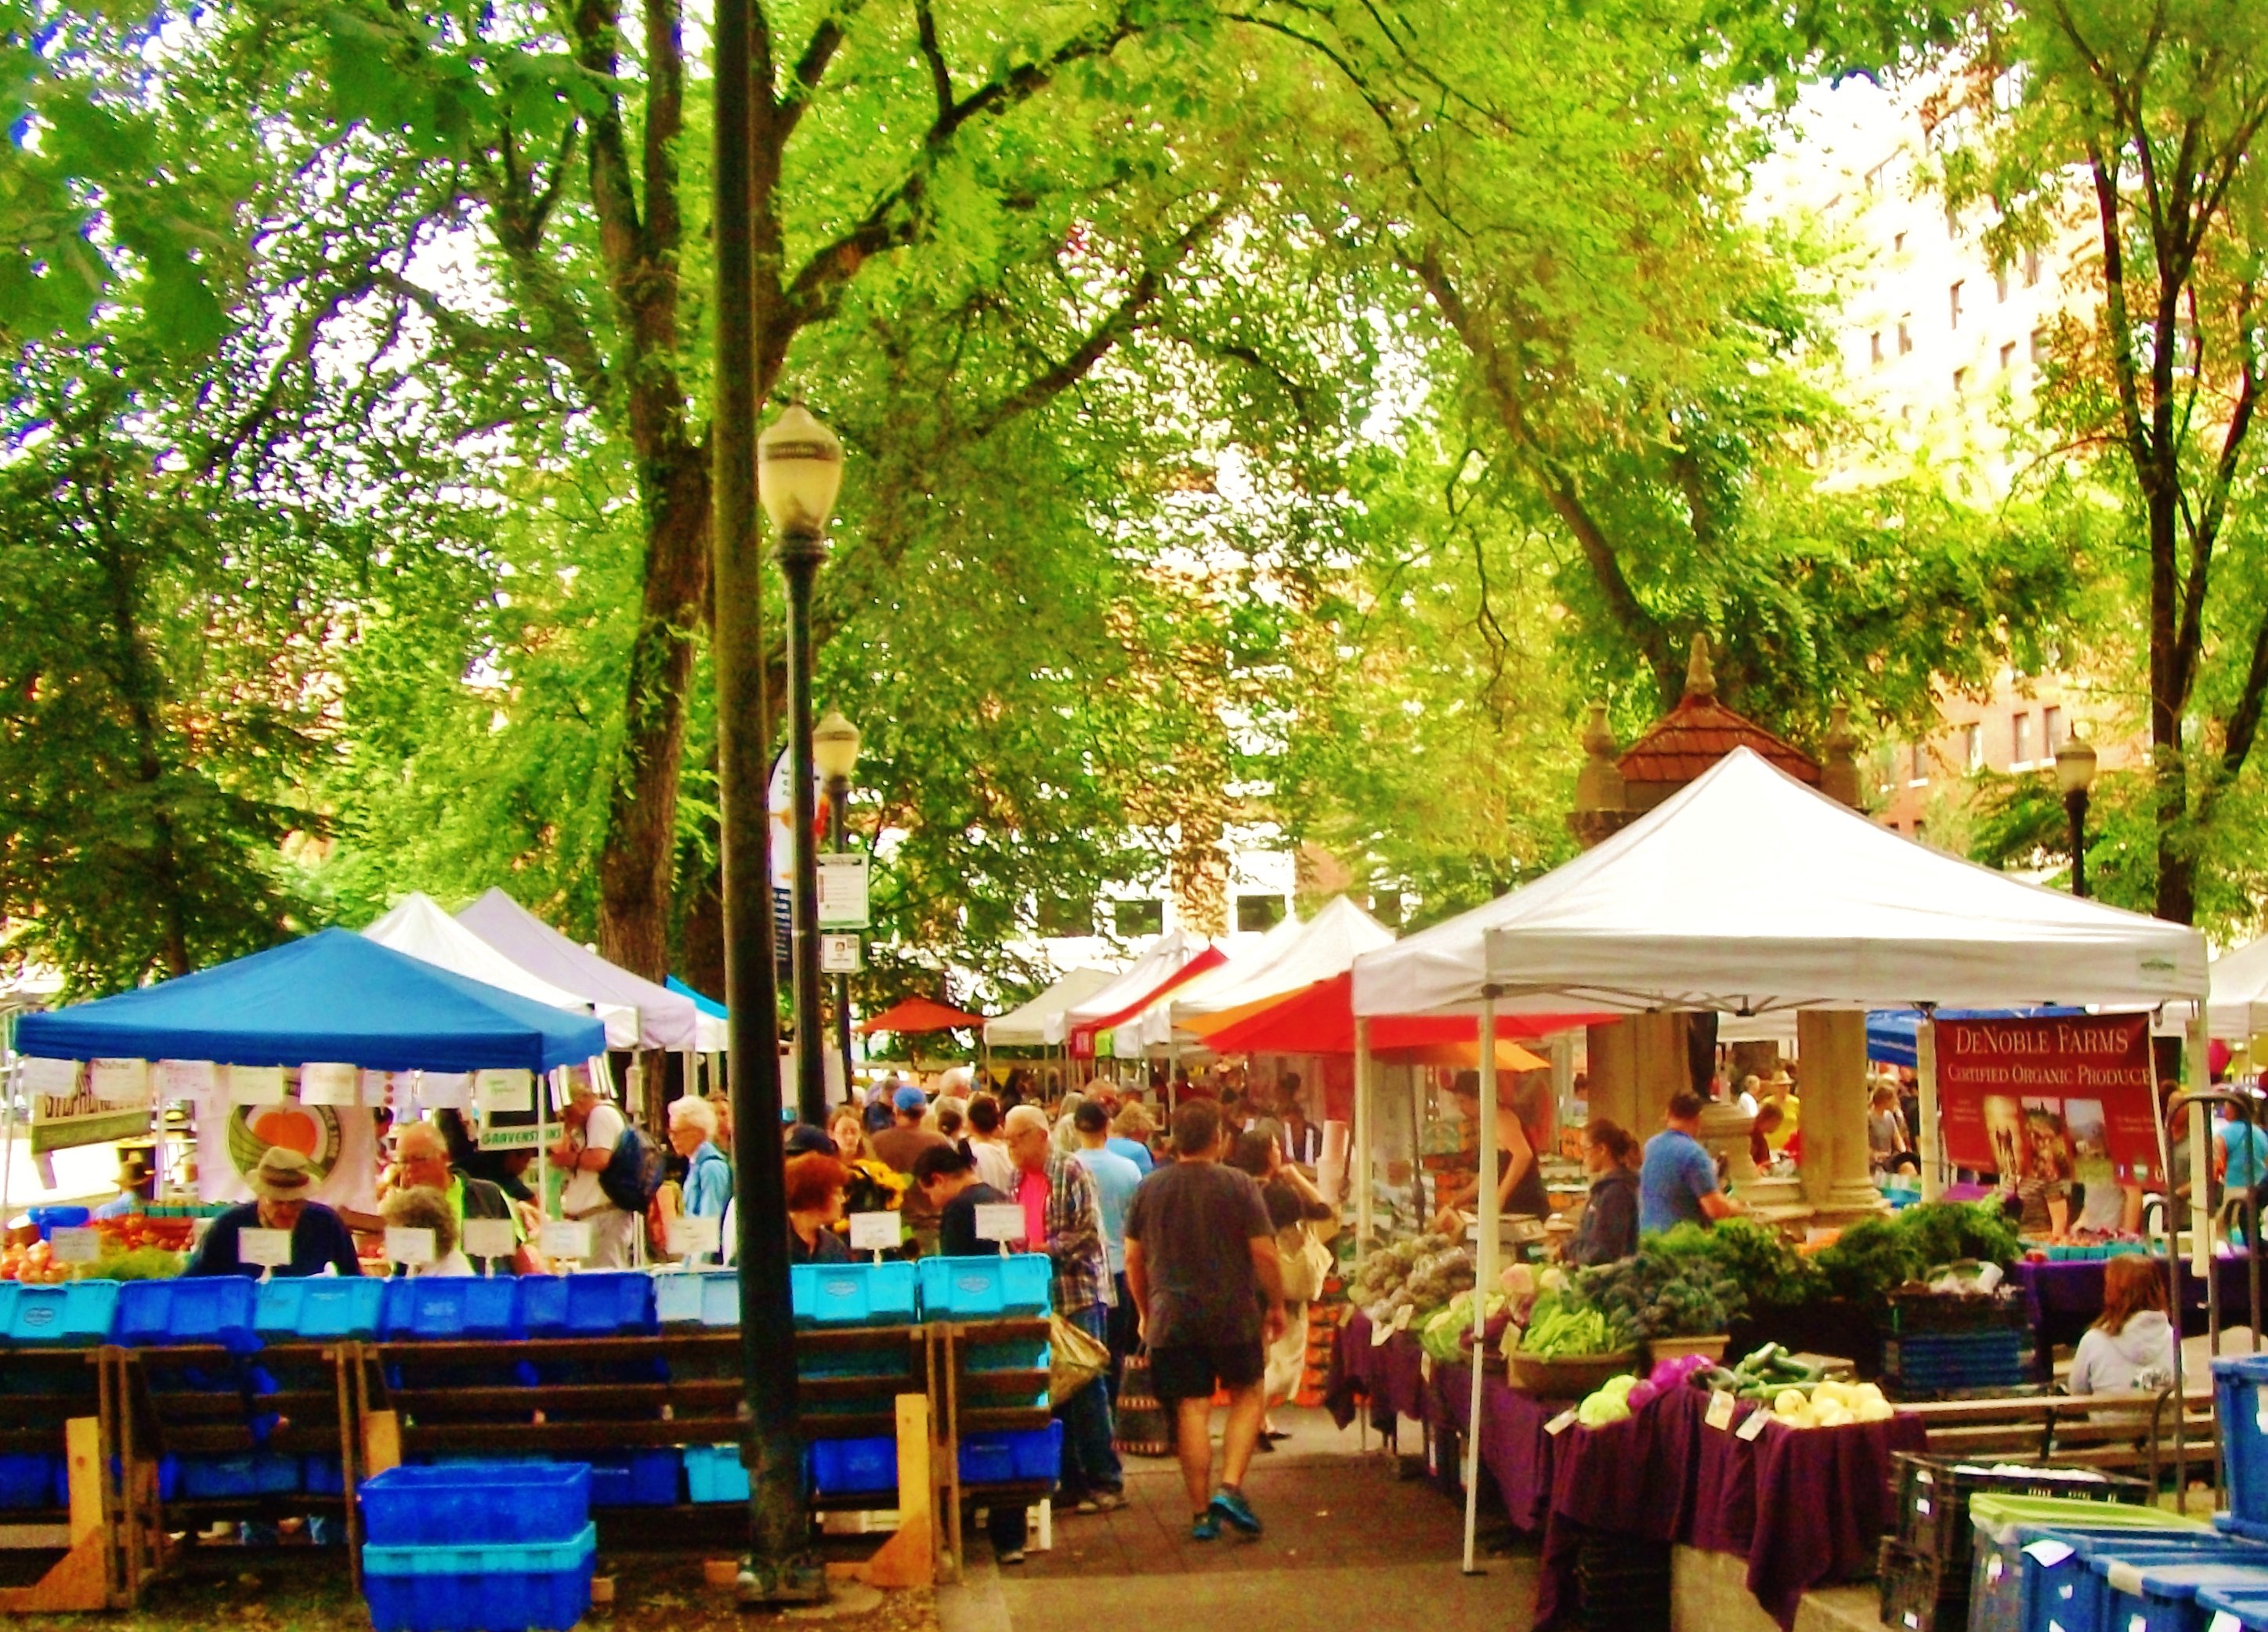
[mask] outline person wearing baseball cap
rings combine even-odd
[[[256,1199],[230,1208],[213,1220],[183,1274],[187,1276],[259,1275],[263,1266],[245,1262],[240,1254],[241,1231],[253,1228],[286,1231],[291,1237],[290,1259],[269,1272],[277,1277],[313,1277],[331,1265],[341,1276],[363,1273],[351,1233],[335,1209],[311,1199],[317,1180],[306,1155],[279,1145],[268,1149],[246,1180]]]
[[[911,1085],[900,1087],[893,1097],[894,1125],[871,1136],[868,1142],[873,1156],[910,1181],[916,1162],[924,1150],[951,1146],[944,1136],[922,1126],[928,1106],[928,1099],[922,1089]],[[903,1210],[908,1223],[919,1234],[925,1230],[933,1234],[937,1222],[936,1209],[931,1206],[919,1187],[909,1185],[904,1193]]]

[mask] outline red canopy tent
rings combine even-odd
[[[863,1035],[883,1033],[908,1035],[969,1028],[981,1028],[989,1017],[964,1011],[930,999],[917,997],[904,1000],[861,1023],[858,1030]]]
[[[1352,1054],[1355,1046],[1351,971],[1316,983],[1259,1012],[1210,1035],[1205,1045],[1218,1053]],[[1470,1015],[1376,1016],[1370,1022],[1370,1048],[1375,1055],[1455,1044],[1477,1045],[1477,1019]],[[1495,1025],[1498,1038],[1539,1038],[1609,1016],[1573,1014],[1566,1015],[1498,1015]]]
[[[1071,1030],[1068,1049],[1073,1058],[1090,1059],[1094,1056],[1096,1034],[1108,1030],[1156,1002],[1159,999],[1198,975],[1226,963],[1226,956],[1218,949],[1208,945],[1196,956],[1133,1001],[1100,1019],[1082,1021]]]

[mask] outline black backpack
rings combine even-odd
[[[612,1206],[635,1215],[644,1215],[664,1180],[664,1161],[658,1148],[635,1126],[626,1126],[605,1167],[598,1172],[600,1187]]]

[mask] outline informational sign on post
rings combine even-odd
[[[857,974],[864,971],[862,937],[856,932],[821,933],[820,939],[821,972],[830,974]]]
[[[974,1208],[975,1232],[980,1239],[1005,1243],[1023,1240],[1027,1233],[1023,1207],[1018,1203],[981,1204]]]
[[[902,1239],[900,1215],[887,1211],[871,1211],[851,1214],[849,1218],[850,1248],[856,1252],[887,1252],[896,1250]]]
[[[821,929],[863,929],[869,927],[869,857],[863,852],[822,853],[816,857],[818,879],[817,920]]]
[[[288,1266],[291,1258],[291,1231],[262,1228],[248,1228],[239,1230],[238,1242],[239,1258],[242,1264],[266,1268]]]
[[[547,1257],[579,1261],[589,1257],[591,1250],[591,1227],[588,1221],[552,1221],[544,1225],[541,1238],[541,1249]]]
[[[716,1254],[721,1243],[721,1220],[713,1215],[677,1215],[669,1219],[665,1234],[666,1247],[671,1255],[677,1257],[711,1257]]]

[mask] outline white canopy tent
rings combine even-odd
[[[1392,944],[1394,934],[1345,896],[1338,896],[1302,923],[1289,918],[1275,927],[1255,952],[1191,978],[1123,1024],[1121,1030],[1135,1029],[1144,1045],[1162,1045],[1171,1042],[1174,1025],[1197,1016],[1219,1014],[1281,997],[1348,971],[1358,955]]]
[[[455,914],[459,924],[516,964],[594,1004],[604,1003],[630,1008],[637,1016],[637,1047],[690,1052],[701,1045],[694,1001],[625,971],[554,929],[499,889],[491,889]]]
[[[1046,1022],[1048,1044],[1059,1045],[1081,1026],[1100,1025],[1153,994],[1159,986],[1206,951],[1209,943],[1179,930],[1159,936],[1126,968],[1108,983]]]
[[[1355,1015],[1476,1012],[1481,1038],[1480,1194],[1494,1196],[1494,1024],[1498,1012],[1725,1010],[1739,1015],[1805,1008],[1860,1009],[1880,1004],[2016,1006],[2052,1001],[2151,1007],[2171,1000],[2202,1004],[2206,992],[2205,943],[2195,931],[2032,885],[1911,842],[1801,784],[1742,747],[1616,836],[1533,884],[1354,963]],[[1936,1138],[1933,1028],[1925,1025],[1922,1074],[1925,1186],[1934,1185]],[[1493,1216],[1481,1225],[1480,1283],[1493,1283],[1496,1230]],[[1366,1170],[1368,1153],[1359,1134],[1357,1160]],[[1369,1074],[1359,1065],[1359,1096]]]
[[[1072,969],[1042,992],[1011,1012],[986,1022],[983,1035],[987,1047],[1043,1047],[1051,1043],[1047,1028],[1073,1005],[1094,994],[1116,978],[1117,971],[1094,966],[1079,966]],[[1060,1041],[1060,1030],[1053,1041]]]
[[[635,1010],[619,1004],[593,1002],[522,967],[447,914],[429,895],[415,890],[360,932],[365,937],[408,956],[537,1001],[573,1011],[594,1014],[605,1024],[608,1047],[629,1048],[636,1045],[637,1023]]]
[[[2208,1006],[2209,1028],[2213,1037],[2238,1044],[2249,1043],[2250,1038],[2268,1032],[2268,937],[2264,937],[2214,960],[2210,966],[2211,995]]]

